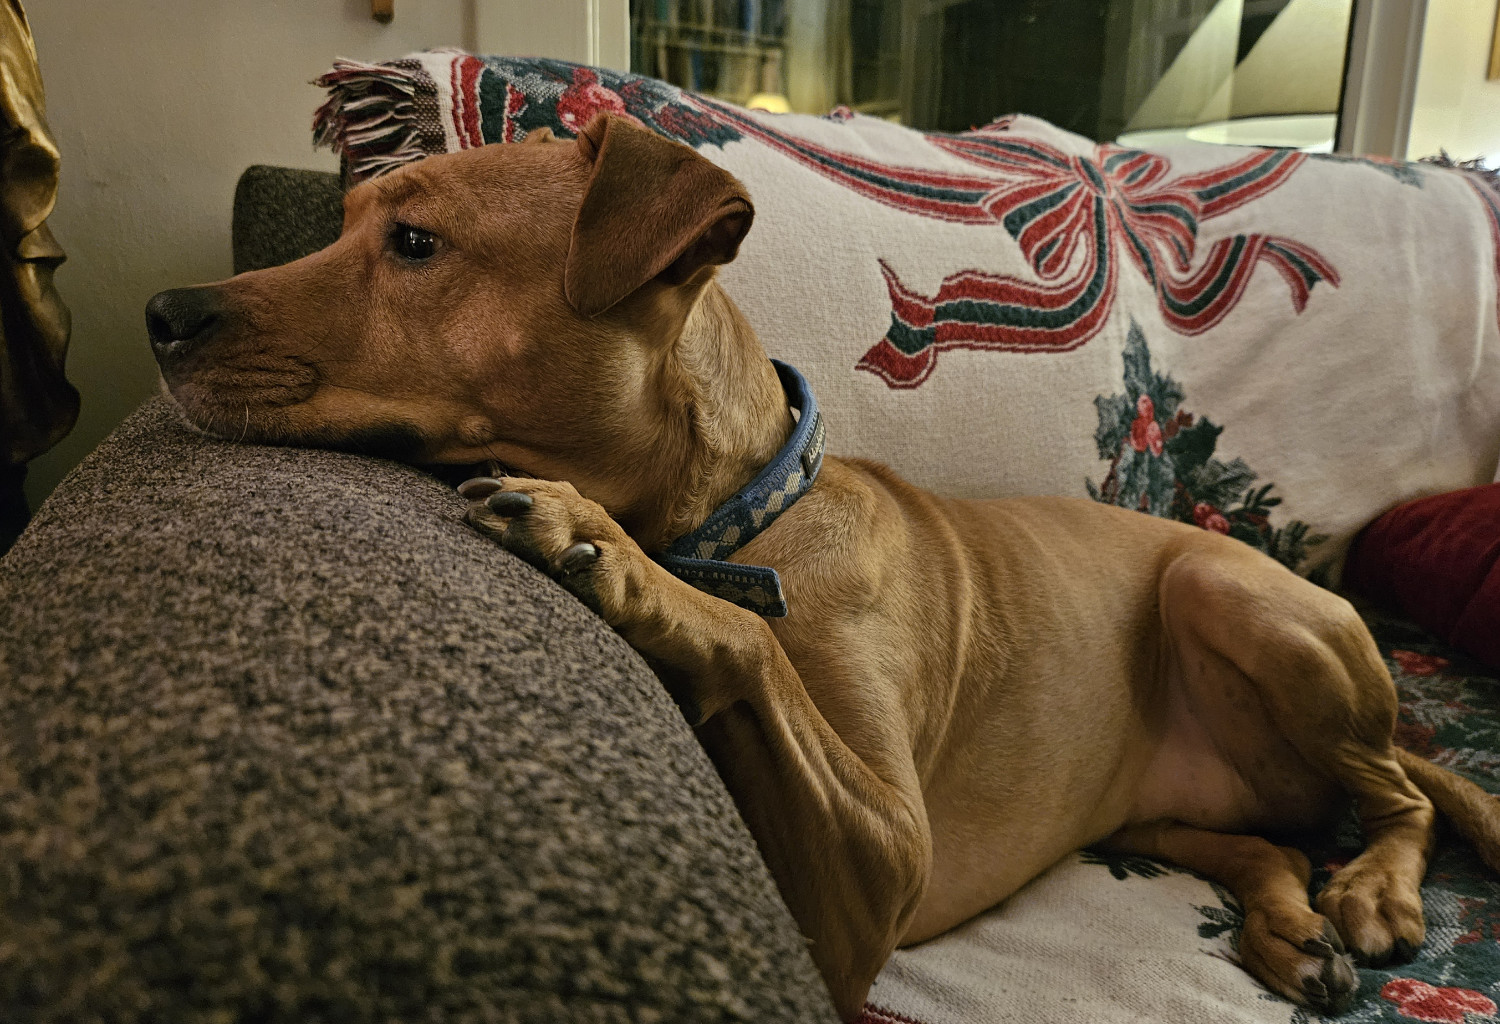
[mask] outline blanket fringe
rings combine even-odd
[[[328,91],[328,99],[316,110],[313,123],[314,145],[329,147],[343,158],[348,176],[357,181],[378,176],[429,155],[420,145],[415,100],[423,72],[415,62],[406,61],[384,64],[374,64],[338,58],[332,69],[312,82]]]
[[[1500,169],[1485,168],[1480,158],[1464,161],[1456,161],[1444,150],[1440,150],[1438,155],[1421,158],[1419,162],[1445,168],[1456,169],[1470,173],[1485,183],[1496,196],[1500,198]]]

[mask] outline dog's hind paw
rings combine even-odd
[[[1358,979],[1352,958],[1346,952],[1335,929],[1330,924],[1325,927],[1325,937],[1302,943],[1302,949],[1322,964],[1315,974],[1305,972],[1302,981],[1302,992],[1307,1006],[1323,1014],[1336,1015],[1348,1009],[1358,989]]]
[[[1356,962],[1363,966],[1379,967],[1410,961],[1423,944],[1425,929],[1420,893],[1412,885],[1403,885],[1379,861],[1360,857],[1338,871],[1318,895],[1316,902],[1317,909],[1332,921],[1345,937]]]
[[[1257,910],[1248,913],[1240,941],[1239,953],[1247,969],[1270,988],[1294,1002],[1326,1015],[1337,1015],[1349,1008],[1360,985],[1353,961],[1332,924],[1309,910],[1296,909],[1281,919],[1282,913]],[[1292,937],[1298,934],[1306,936],[1299,941]]]

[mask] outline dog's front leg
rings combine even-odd
[[[591,606],[657,669],[709,751],[754,835],[845,1020],[859,1015],[871,983],[905,931],[924,891],[931,864],[930,831],[904,730],[894,721],[855,751],[841,739],[812,702],[798,674],[762,618],[688,586],[654,563],[606,512],[565,483],[509,478],[502,481],[472,481],[461,490],[472,501],[468,521],[556,579]]]

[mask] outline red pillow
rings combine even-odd
[[[1494,668],[1500,668],[1500,482],[1408,502],[1384,514],[1357,537],[1346,564],[1344,585],[1385,608],[1408,618]]]

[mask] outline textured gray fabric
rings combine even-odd
[[[232,225],[233,263],[235,274],[285,264],[331,244],[341,232],[343,189],[339,176],[331,173],[256,165],[243,172],[236,187]]]
[[[216,443],[189,434],[161,398],[146,405],[60,486],[0,567],[0,1018],[8,1022],[167,1021],[832,1021],[832,1010],[803,943],[718,778],[669,698],[635,653],[568,594],[460,523],[461,503],[446,485],[406,467],[350,455]]]

